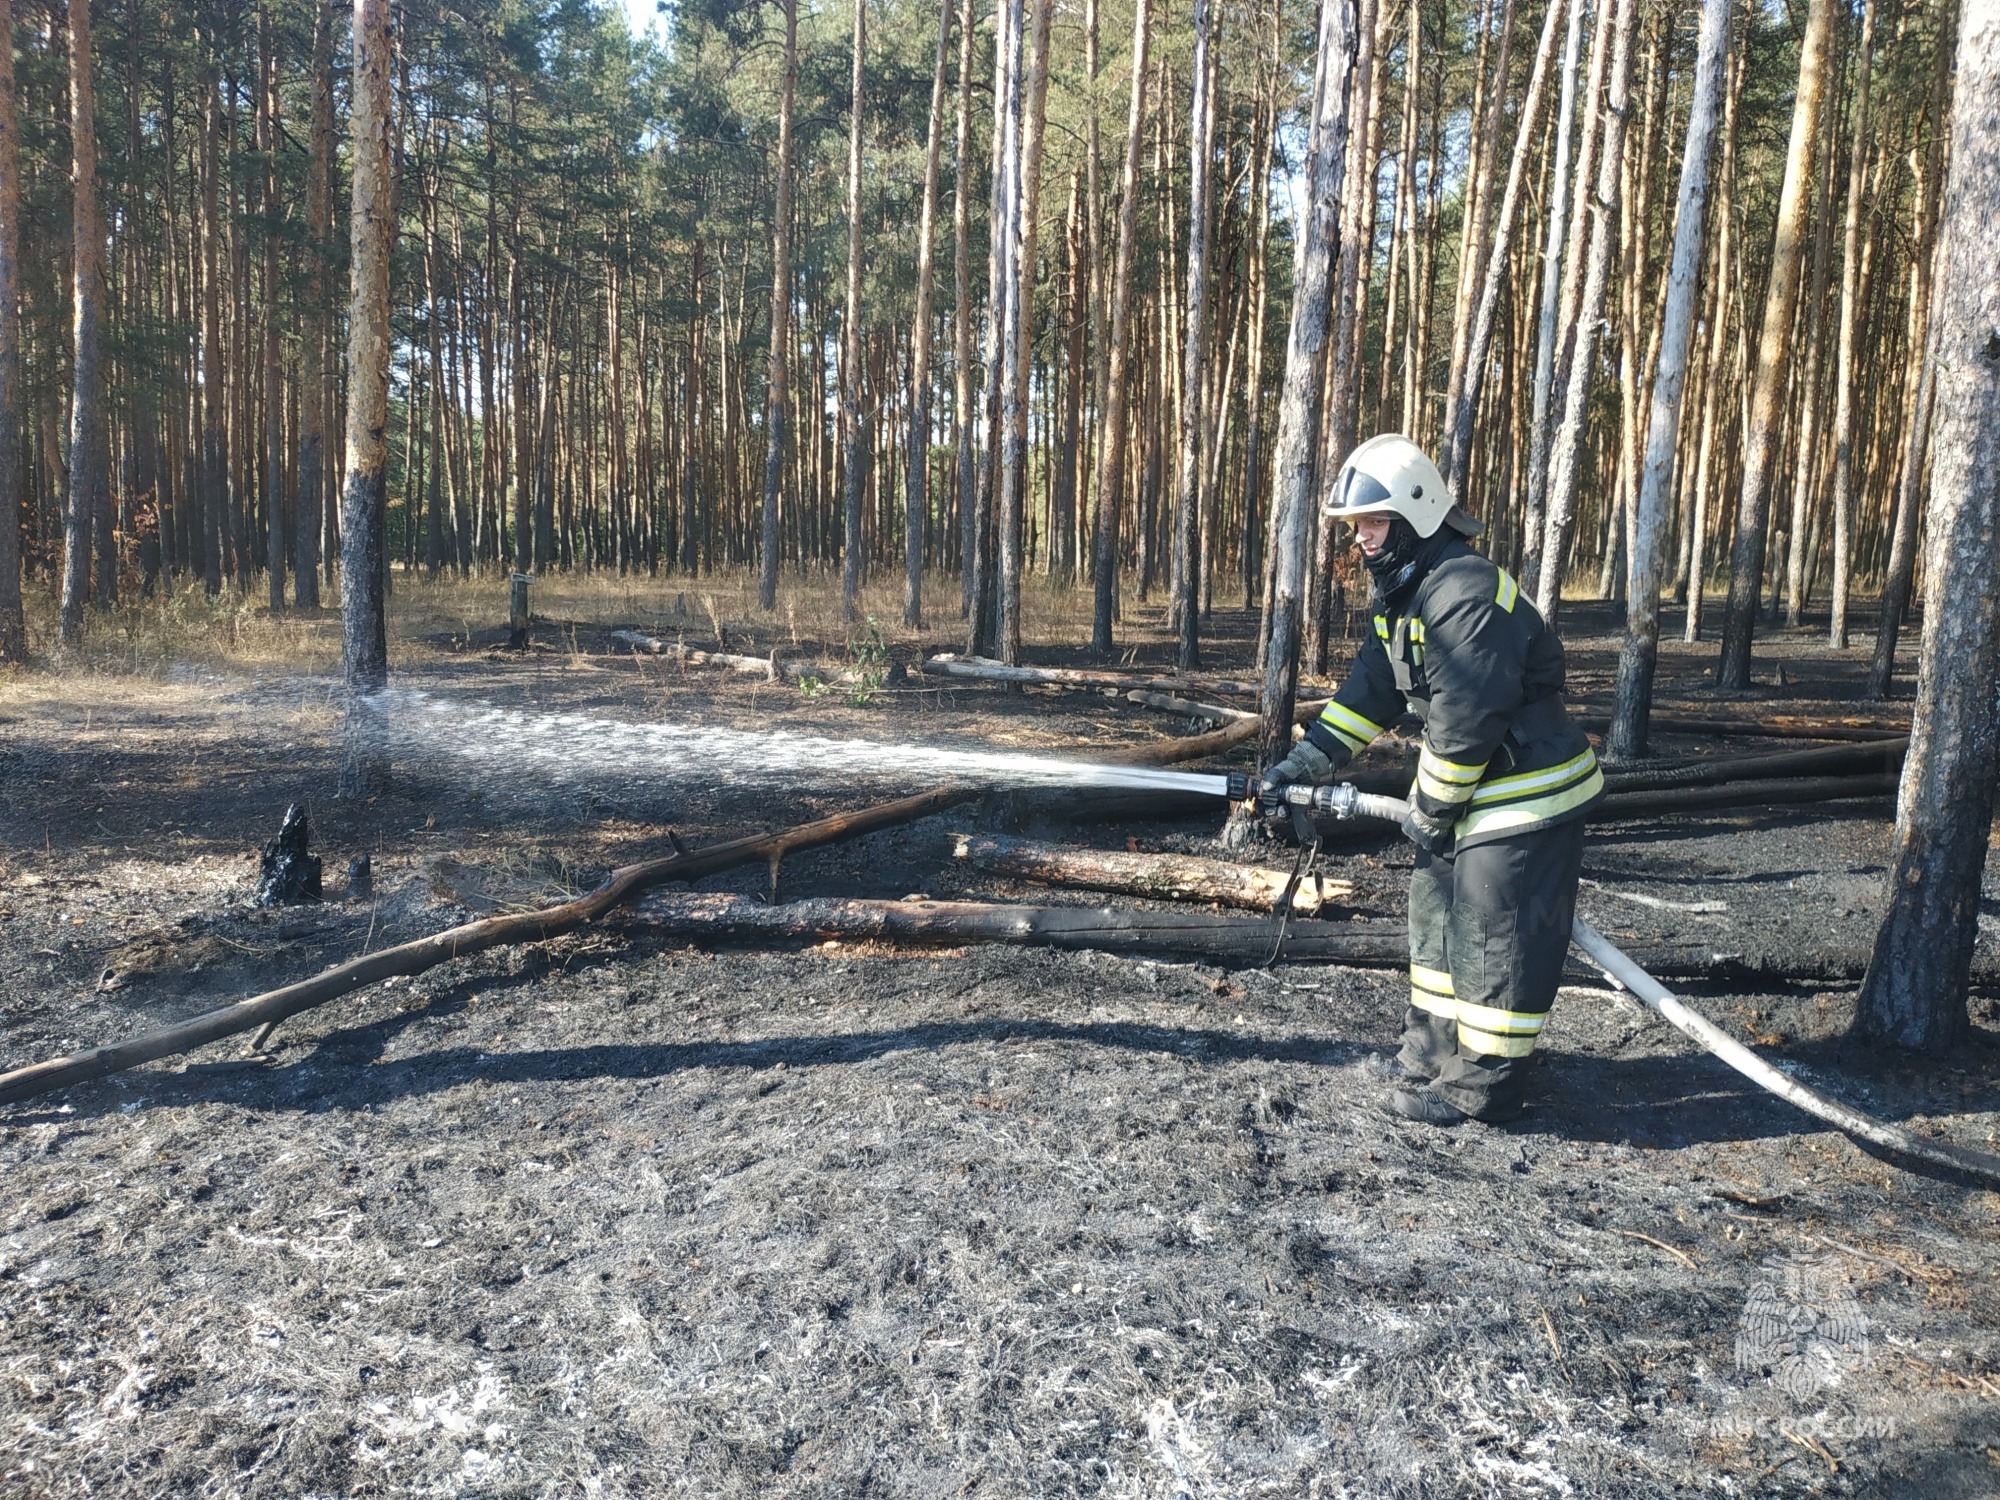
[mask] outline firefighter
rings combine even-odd
[[[1467,545],[1480,525],[1452,504],[1439,470],[1417,445],[1401,435],[1382,435],[1353,451],[1325,504],[1325,514],[1353,522],[1371,582],[1372,624],[1348,678],[1290,754],[1261,776],[1266,814],[1278,811],[1277,791],[1289,782],[1324,782],[1408,711],[1422,720],[1422,741],[1403,831],[1417,849],[1409,896],[1410,994],[1399,1054],[1377,1070],[1392,1086],[1384,1107],[1393,1116],[1445,1127],[1473,1118],[1496,1123],[1519,1114],[1534,1049],[1556,992],[1570,937],[1581,863],[1583,818],[1605,788],[1592,748],[1562,707],[1565,660],[1561,644],[1512,576]]]

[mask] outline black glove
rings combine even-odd
[[[1283,822],[1287,815],[1287,806],[1283,797],[1284,787],[1303,781],[1315,782],[1332,773],[1332,760],[1310,742],[1301,740],[1287,756],[1265,769],[1260,778],[1259,799],[1260,811],[1269,822]]]
[[[1401,831],[1420,849],[1434,857],[1450,853],[1454,835],[1454,824],[1431,817],[1412,802],[1400,823]]]

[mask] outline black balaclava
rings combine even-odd
[[[1451,538],[1450,528],[1441,525],[1431,537],[1421,537],[1408,520],[1398,515],[1392,519],[1387,539],[1382,549],[1372,557],[1363,552],[1363,560],[1371,576],[1374,599],[1378,608],[1400,606],[1409,595]]]

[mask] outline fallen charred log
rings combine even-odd
[[[832,941],[943,948],[985,943],[1098,951],[1230,965],[1262,965],[1279,934],[1276,917],[1100,905],[1044,905],[951,901],[818,898],[773,905],[739,894],[665,892],[648,896],[618,920],[619,930],[664,941],[717,946],[783,947]],[[1627,954],[1649,972],[1663,977],[1747,984],[1853,982],[1862,977],[1868,953],[1817,948],[1803,953],[1719,949],[1711,942],[1632,944]],[[1337,921],[1295,917],[1288,926],[1282,961],[1399,969],[1409,963],[1406,926],[1394,920]],[[2000,969],[1989,965],[1976,975],[1980,984],[2000,983]],[[1572,957],[1574,974],[1595,977],[1597,969]]]
[[[1288,872],[1196,856],[1096,850],[982,834],[957,834],[953,855],[976,869],[1052,886],[1106,891],[1161,900],[1211,902],[1258,911],[1275,910],[1289,880]],[[1352,882],[1311,873],[1300,880],[1293,898],[1293,910],[1313,915],[1328,903],[1352,896]]]
[[[1731,782],[1854,775],[1891,775],[1900,771],[1909,743],[1908,735],[1893,739],[1755,756],[1709,758],[1628,770],[1608,762],[1605,768],[1607,788],[1614,792],[1714,785]]]

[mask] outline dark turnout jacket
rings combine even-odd
[[[1455,825],[1455,843],[1462,848],[1580,818],[1605,789],[1602,774],[1586,736],[1569,719],[1561,703],[1566,660],[1560,642],[1510,574],[1453,537],[1397,605],[1382,606],[1347,678],[1306,736],[1339,767],[1409,710],[1423,719],[1423,739],[1411,798],[1428,816]]]

